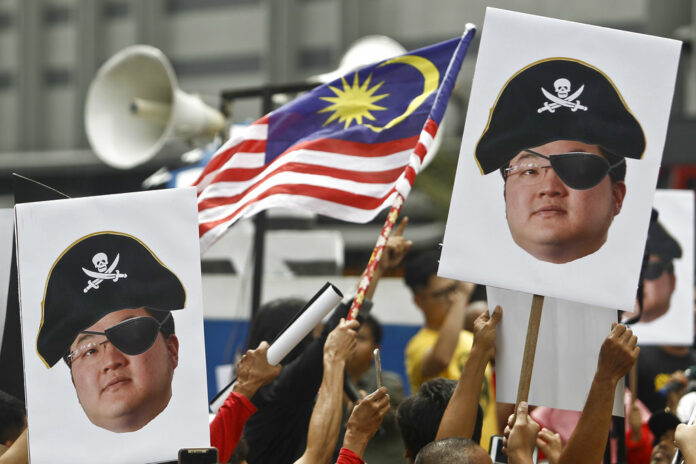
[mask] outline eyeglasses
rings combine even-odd
[[[522,185],[534,185],[540,183],[545,178],[547,170],[552,168],[560,179],[569,187],[576,190],[585,190],[590,189],[598,185],[610,171],[625,162],[624,158],[612,165],[606,158],[592,153],[582,152],[571,152],[547,156],[526,148],[524,151],[549,161],[551,165],[541,165],[535,162],[527,162],[511,165],[503,170],[503,175],[506,180],[511,176],[517,174],[516,180]]]
[[[644,269],[643,275],[643,279],[651,281],[656,280],[666,271],[673,274],[674,270],[673,263],[670,261],[667,262],[660,260],[657,261],[649,261]]]
[[[455,282],[449,286],[439,290],[428,293],[426,295],[431,298],[439,300],[448,300],[451,296],[453,294],[461,289],[461,282]]]
[[[96,339],[92,338],[88,342],[81,345],[64,357],[66,362],[71,368],[74,362],[86,363],[98,362],[106,348],[105,344],[109,342],[122,353],[133,356],[146,352],[154,343],[161,328],[171,316],[169,312],[166,317],[159,323],[154,317],[143,316],[125,320],[107,329],[103,332],[89,331],[80,331],[81,334],[100,336]]]

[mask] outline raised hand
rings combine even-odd
[[[251,399],[258,389],[274,380],[280,374],[282,367],[270,365],[267,360],[267,352],[269,345],[266,341],[262,341],[256,349],[247,351],[238,362],[236,371],[237,379],[233,388],[234,391],[243,395],[248,399]]]

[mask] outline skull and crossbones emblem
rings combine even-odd
[[[554,89],[557,95],[554,95],[543,87],[540,88],[543,94],[548,100],[536,111],[539,113],[546,111],[553,113],[560,107],[566,107],[571,109],[571,111],[575,112],[579,110],[588,111],[587,106],[580,105],[580,100],[577,99],[582,93],[584,89],[584,84],[579,87],[576,91],[570,94],[571,88],[571,82],[566,78],[559,78],[554,83]]]
[[[117,254],[110,266],[108,263],[108,257],[104,252],[100,252],[93,255],[92,262],[96,271],[88,270],[83,267],[82,269],[85,274],[93,279],[88,281],[88,285],[82,290],[85,293],[92,289],[98,289],[100,284],[105,280],[109,280],[116,282],[122,278],[127,278],[127,274],[121,273],[115,269],[119,262],[120,254]]]

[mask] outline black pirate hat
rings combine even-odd
[[[649,227],[645,253],[649,255],[652,254],[657,255],[667,261],[682,257],[682,249],[678,242],[670,235],[661,223],[657,220],[658,216],[657,210],[653,209],[653,215]]]
[[[600,70],[584,62],[568,58],[552,58],[536,62],[520,70],[508,80],[491,109],[488,123],[475,149],[475,156],[483,175],[505,166],[523,149],[535,147],[558,140],[571,140],[600,146],[609,153],[617,157],[642,158],[646,143],[643,130],[612,81]]]
[[[183,309],[186,301],[185,289],[177,276],[165,266],[145,244],[133,236],[116,232],[100,232],[80,238],[69,246],[57,259],[48,275],[42,305],[42,320],[37,339],[37,351],[44,362],[51,367],[66,353],[79,332],[93,325],[104,316],[114,311],[144,307],[151,311],[155,318],[163,320],[169,311]]]

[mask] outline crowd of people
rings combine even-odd
[[[437,276],[439,254],[435,251],[409,253],[412,243],[403,237],[404,221],[390,239],[367,293],[367,298],[358,319],[346,320],[351,301],[340,304],[326,321],[304,339],[276,366],[270,365],[265,356],[271,342],[307,302],[292,297],[264,303],[251,322],[246,351],[237,364],[234,388],[210,424],[211,445],[219,450],[218,462],[241,463],[428,463],[492,463],[488,448],[491,436],[502,435],[503,451],[510,463],[532,463],[536,452],[550,463],[602,463],[610,434],[624,433],[627,464],[669,464],[679,449],[688,464],[696,463],[696,425],[686,425],[696,394],[696,385],[687,374],[696,361],[694,346],[638,346],[637,338],[625,324],[615,324],[601,346],[596,372],[582,413],[534,408],[523,401],[516,406],[496,402],[494,375],[496,327],[505,314],[499,306],[490,313],[473,285]],[[404,358],[412,395],[405,398],[401,376],[384,371],[379,386],[373,363],[373,351],[380,346],[383,331],[371,302],[381,275],[402,266],[416,306],[423,312],[424,324],[405,347]],[[0,463],[28,462],[26,413],[22,402],[0,391]],[[650,312],[653,306],[668,304],[674,289],[671,265],[663,265],[659,276],[654,269],[644,279],[643,311]],[[617,384],[637,365],[638,380],[635,396],[627,393],[626,431],[612,430],[612,411]],[[665,244],[648,242],[648,262],[667,261],[660,253]],[[664,234],[652,234],[653,240],[666,240]],[[669,288],[659,288],[661,278]]]

